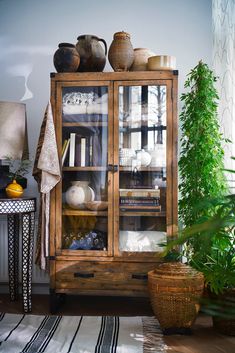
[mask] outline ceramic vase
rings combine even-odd
[[[113,40],[110,46],[108,54],[108,58],[111,65],[114,71],[128,71],[130,68],[134,60],[134,50],[131,43],[130,39],[130,35],[128,33],[121,31],[123,32],[118,32],[114,34]]]
[[[78,72],[102,72],[105,66],[106,61],[107,49],[107,45],[105,40],[93,35],[82,35],[77,38],[78,41],[76,45],[76,48],[80,56],[80,64],[78,68]],[[100,43],[100,42],[104,44],[104,50]]]
[[[84,209],[85,207],[85,203],[88,202],[93,201],[95,197],[95,194],[92,188],[88,185],[90,183],[87,181],[75,181],[71,182],[72,186],[67,190],[65,194],[65,198],[67,203],[71,208],[78,209]]]
[[[79,66],[80,62],[80,57],[74,45],[69,43],[61,43],[57,46],[59,47],[55,53],[53,59],[54,65],[58,73],[59,72],[76,72]]]
[[[22,196],[24,191],[23,192],[23,187],[19,184],[18,184],[16,180],[13,180],[12,183],[8,184],[5,190],[8,197],[11,198],[18,198]]]
[[[143,149],[137,152],[137,160],[140,160],[140,163],[142,167],[144,167],[148,166],[151,162],[151,156],[148,152]]]
[[[148,58],[155,55],[155,53],[150,50],[146,48],[135,48],[134,51],[134,60],[132,65],[130,69],[130,71],[146,71],[147,69],[148,62]]]

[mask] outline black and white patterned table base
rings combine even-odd
[[[32,280],[33,242],[34,240],[34,226],[35,222],[36,200],[35,198],[23,198],[19,199],[0,199],[0,214],[6,214],[8,221],[8,261],[9,285],[10,299],[13,301],[17,300],[18,296],[19,260],[19,239],[20,227],[21,225],[22,237],[22,286],[23,308],[24,312],[30,312],[32,307],[31,304],[31,296],[32,292],[31,288]]]

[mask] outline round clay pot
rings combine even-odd
[[[95,194],[92,188],[88,186],[89,182],[87,181],[73,181],[71,186],[66,192],[65,196],[67,204],[72,208],[77,209],[84,209],[85,207],[85,203],[92,201],[94,201],[95,195]]]
[[[102,72],[105,66],[106,61],[107,47],[105,40],[93,35],[82,35],[77,38],[78,41],[76,45],[76,48],[80,56],[80,64],[78,68],[78,72]],[[99,42],[103,43],[105,50],[102,47]]]
[[[114,71],[128,71],[130,68],[134,60],[134,50],[131,43],[130,39],[130,35],[128,33],[121,31],[123,32],[118,32],[114,34],[113,40],[110,46],[108,54],[108,58],[111,65]]]
[[[145,71],[147,70],[148,60],[149,57],[156,55],[155,53],[150,50],[146,48],[135,48],[134,51],[134,60],[132,65],[130,69],[130,71]]]
[[[55,53],[53,58],[55,69],[56,67],[57,72],[76,72],[79,66],[80,61],[80,57],[74,45],[69,43],[61,43],[57,46],[59,47]]]

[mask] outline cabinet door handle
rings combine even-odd
[[[74,277],[86,278],[90,278],[94,277],[94,273],[84,273],[76,272],[75,274],[74,272]]]
[[[113,171],[114,173],[118,171],[118,165],[113,165]]]
[[[133,279],[146,280],[148,279],[148,275],[146,274],[132,274],[132,277]]]
[[[118,171],[118,165],[116,165],[108,164],[108,171],[110,171],[114,173]]]

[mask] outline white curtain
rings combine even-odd
[[[225,157],[225,167],[231,169],[235,169],[235,161],[231,161],[231,156],[235,156],[235,0],[212,0],[213,50],[213,68],[216,76],[218,76],[217,87],[220,99],[218,109],[219,117],[221,125],[221,130],[225,138],[229,138],[233,143],[224,143]],[[235,180],[235,175],[229,173],[228,178],[230,180]]]

